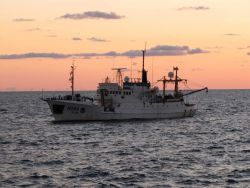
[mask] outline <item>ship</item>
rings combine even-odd
[[[77,92],[75,95],[74,86],[74,76],[75,66],[72,64],[70,73],[71,95],[46,98],[41,99],[47,102],[54,117],[55,121],[93,121],[116,120],[147,119],[165,119],[191,117],[194,116],[198,109],[196,103],[191,103],[186,100],[186,96],[199,92],[204,91],[208,92],[208,88],[206,87],[184,93],[179,89],[179,84],[182,82],[187,82],[187,80],[179,77],[178,72],[178,67],[173,67],[173,71],[169,72],[168,76],[164,76],[157,82],[162,82],[163,87],[161,92],[158,87],[152,87],[147,77],[147,71],[144,66],[145,54],[146,50],[142,50],[142,63],[141,78],[137,79],[133,79],[126,76],[123,80],[123,75],[122,73],[125,68],[115,68],[112,70],[116,70],[116,81],[112,81],[108,76],[104,81],[99,84],[94,97],[83,96]],[[168,84],[174,85],[174,89],[170,91],[165,90]]]

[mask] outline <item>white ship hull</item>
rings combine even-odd
[[[159,119],[176,118],[191,117],[196,113],[197,109],[195,104],[188,104],[185,100],[185,96],[205,90],[208,91],[207,87],[186,93],[185,94],[179,90],[179,83],[183,82],[187,84],[187,79],[181,79],[178,75],[178,67],[174,67],[172,72],[168,74],[169,80],[164,75],[158,82],[163,82],[163,91],[160,95],[158,87],[151,87],[151,83],[147,80],[147,72],[144,67],[145,50],[143,50],[143,55],[142,72],[141,78],[130,78],[126,76],[123,81],[122,76],[122,71],[127,69],[125,68],[115,68],[111,70],[117,70],[116,82],[112,82],[107,76],[104,82],[99,83],[96,94],[93,98],[74,93],[74,72],[75,68],[74,63],[71,67],[70,78],[72,91],[71,95],[59,96],[57,97],[42,99],[47,102],[56,121],[89,121],[112,120],[146,119]],[[174,90],[166,93],[166,87],[167,83],[174,84]]]
[[[179,101],[160,103],[143,103],[137,104],[131,103],[127,103],[117,106],[113,110],[106,109],[102,106],[96,104],[79,101],[57,100],[46,100],[49,106],[56,121],[82,121],[105,120],[118,120],[141,119],[164,119],[188,117],[192,117],[195,113],[197,109],[195,105],[185,105],[183,101]]]

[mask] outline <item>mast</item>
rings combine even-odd
[[[143,60],[142,64],[143,62],[142,67],[142,83],[147,84],[147,72],[144,67],[145,59],[145,54],[146,50],[144,50],[142,51],[143,55]]]
[[[178,85],[179,81],[180,81],[182,80],[178,80],[178,69],[179,71],[178,67],[174,67],[173,69],[175,72],[175,87],[174,94],[177,95],[178,95]]]
[[[152,78],[151,85],[153,88],[154,84],[154,71],[153,60],[153,56],[152,59],[152,63],[151,67],[152,71]]]
[[[131,57],[131,61],[130,72],[130,77],[132,83],[132,66],[133,62],[132,64],[132,59]]]
[[[74,60],[71,66],[70,76],[69,80],[71,84],[72,99],[73,101],[74,91],[74,73],[76,66],[75,68],[74,62]]]
[[[174,83],[175,87],[174,85],[174,96],[175,98],[179,98],[183,96],[181,94],[180,96],[179,87],[179,82],[186,81],[187,81],[186,79],[182,79],[178,77],[178,69],[179,71],[178,67],[174,67],[173,70],[174,71],[175,71],[175,73],[174,75],[174,72],[170,72],[169,73],[168,75],[169,79],[166,79],[165,75],[162,79],[158,80],[158,82],[163,82],[163,102],[165,102],[166,90],[166,84],[169,83]],[[173,77],[174,77],[174,79],[172,79]],[[176,77],[173,76],[176,75],[174,76]]]
[[[165,103],[166,89],[166,85],[167,81],[170,81],[168,80],[167,80],[165,76],[160,80],[158,80],[159,83],[159,81],[163,82],[163,103]]]

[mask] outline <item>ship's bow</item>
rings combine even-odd
[[[82,121],[86,120],[90,120],[96,105],[95,105],[92,103],[86,103],[74,101],[60,100],[45,99],[44,101],[47,102],[54,117],[55,121],[69,121],[82,120]]]

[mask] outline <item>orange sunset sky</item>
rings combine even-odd
[[[140,52],[147,41],[147,48],[146,67],[150,81],[152,81],[152,66],[154,82],[170,71],[174,65],[180,67],[180,76],[203,86],[207,86],[211,89],[250,89],[250,0],[245,0],[0,0],[0,91],[47,90],[70,90],[68,81],[70,66],[74,58],[76,67],[76,90],[94,90],[99,82],[108,75],[113,78],[112,67],[126,67],[130,70],[132,62],[133,77],[137,77],[140,73],[142,58]],[[127,70],[124,74],[130,76],[131,72]]]

